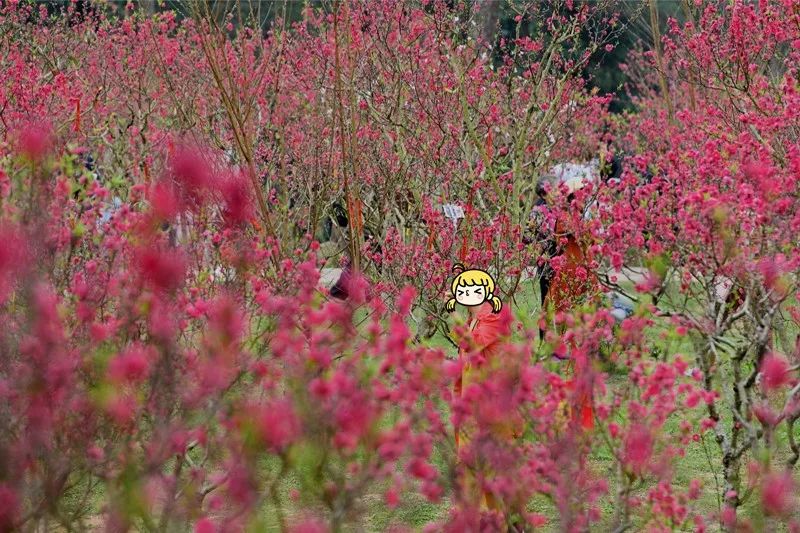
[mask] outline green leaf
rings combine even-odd
[[[668,255],[665,253],[648,259],[647,264],[648,269],[662,280],[665,278],[671,264]]]
[[[78,239],[84,236],[86,229],[85,225],[82,222],[78,221],[75,225],[72,232],[73,237],[78,238]]]

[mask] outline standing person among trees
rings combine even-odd
[[[465,400],[470,394],[470,387],[480,387],[486,382],[499,377],[502,372],[513,377],[515,367],[501,352],[503,341],[510,333],[511,315],[508,307],[503,305],[496,293],[497,288],[494,280],[487,272],[477,269],[464,270],[463,265],[457,264],[452,271],[457,274],[451,285],[452,298],[446,303],[446,310],[453,312],[457,303],[469,308],[469,315],[467,344],[458,352],[463,365],[461,375],[455,385],[455,396]],[[505,410],[498,416],[487,416],[479,411],[483,406],[472,400],[469,411],[475,419],[456,427],[455,440],[457,449],[461,450],[468,446],[482,447],[486,438],[508,442],[522,434],[521,424],[514,415]],[[485,489],[480,492],[480,507],[501,511],[501,504],[491,492]],[[473,475],[468,475],[464,481],[468,492],[475,492]],[[503,402],[501,398],[483,398],[493,402]]]
[[[557,314],[568,312],[577,304],[590,294],[591,288],[589,264],[590,258],[588,248],[581,243],[572,228],[571,212],[574,207],[576,194],[588,181],[576,165],[573,169],[569,165],[556,167],[556,184],[566,195],[567,209],[557,211],[552,236],[547,237],[539,233],[545,240],[545,254],[549,257],[540,276],[540,283],[542,310],[539,325],[540,339],[544,341],[548,325],[553,323]],[[594,425],[594,413],[591,387],[585,387],[584,372],[588,370],[577,365],[570,369],[573,375],[570,382],[576,391],[571,418],[573,424],[578,424],[585,429],[591,429]],[[540,182],[536,189],[540,199],[538,206],[552,205],[555,200],[554,191],[548,191],[544,184]],[[554,356],[560,359],[570,357],[557,349]]]
[[[557,182],[553,185],[565,189],[567,206],[566,210],[557,212],[552,234],[548,235],[539,229],[539,238],[545,241],[544,251],[547,259],[540,277],[540,284],[542,311],[542,317],[540,321],[540,339],[544,338],[546,330],[545,324],[552,322],[556,313],[568,311],[589,292],[590,286],[588,279],[590,260],[587,247],[580,242],[571,227],[570,215],[575,199],[575,193],[585,185],[586,181],[583,176],[569,176],[571,169],[560,169],[564,177],[556,175]],[[548,191],[544,184],[540,182],[536,190],[539,200],[536,205],[540,208],[550,205],[555,201],[553,191]]]
[[[325,220],[323,224],[323,234],[341,250],[346,248],[347,232],[353,230],[346,210],[340,203],[336,202],[332,207],[332,213]],[[338,279],[329,291],[330,296],[342,300],[347,300],[350,294],[349,287],[353,276],[352,267],[352,258],[350,253],[346,253],[341,273]],[[372,230],[368,227],[363,227],[362,237],[364,243],[368,245],[368,249],[374,254],[380,254],[381,247]]]

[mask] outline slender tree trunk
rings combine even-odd
[[[666,77],[663,64],[663,58],[661,46],[661,41],[658,12],[656,0],[649,0],[650,19],[654,50],[659,76],[661,91],[668,110],[668,116],[671,122],[673,119],[673,108],[669,92],[669,88]]]
[[[501,8],[502,4],[501,0],[481,0],[474,18],[476,24],[475,28],[477,31],[475,37],[479,37],[486,44],[493,46],[495,42]]]

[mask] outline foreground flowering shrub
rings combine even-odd
[[[441,528],[456,530],[550,525],[573,531],[597,522],[685,524],[703,517],[691,507],[700,487],[680,488],[670,484],[670,471],[700,425],[693,398],[704,393],[680,357],[667,364],[646,361],[646,330],[654,324],[648,312],[615,330],[609,312],[588,306],[577,322],[571,316],[563,341],[572,353],[572,372],[543,361],[550,353],[532,351],[534,336],[506,313],[502,363],[458,397],[451,391],[463,363],[450,361],[442,350],[414,345],[409,324],[414,289],[402,289],[390,309],[382,300],[381,288],[356,278],[347,302],[329,301],[320,290],[316,260],[302,253],[273,265],[272,256],[228,217],[234,208],[225,193],[181,194],[180,183],[230,179],[197,161],[175,160],[151,189],[133,188],[130,201],[113,204],[97,180],[75,164],[76,157],[55,148],[36,159],[12,153],[6,168],[30,195],[7,194],[3,264],[3,415],[4,528],[24,529],[43,522],[83,528],[102,520],[113,529],[172,527],[229,528],[274,524],[286,529],[316,522],[334,530],[370,519],[369,497],[378,493],[389,510],[423,499],[443,506]],[[631,372],[625,382],[609,387],[598,361],[602,351]],[[679,438],[659,429],[679,414],[682,421]],[[470,438],[455,447],[453,426],[470,426]],[[601,469],[593,458],[600,452],[613,457],[613,468]],[[632,497],[635,489],[659,482],[645,500]],[[463,338],[466,357],[479,357],[467,332]],[[615,516],[602,516],[602,501],[614,501]],[[489,509],[480,505],[481,494],[496,502]],[[580,410],[588,400],[592,407],[588,421]],[[174,243],[179,217],[183,238]],[[250,205],[247,193],[236,202]],[[512,438],[501,428],[514,426]],[[543,501],[531,512],[530,501]]]
[[[628,529],[797,528],[797,355],[794,341],[797,264],[793,52],[785,53],[783,70],[749,68],[796,40],[777,2],[758,12],[744,4],[701,11],[684,28],[675,23],[664,47],[662,80],[635,77],[651,58],[631,58],[641,112],[604,131],[608,97],[587,93],[578,74],[590,56],[612,40],[619,22],[608,5],[514,3],[520,34],[490,55],[460,18],[464,5],[340,2],[334,11],[307,10],[295,26],[277,24],[266,36],[197,8],[182,22],[172,13],[80,16],[71,8],[54,20],[25,2],[3,6],[0,172],[0,530],[59,528],[332,531],[361,527],[460,531]],[[493,271],[505,303],[493,358],[470,333],[465,319],[444,314],[447,276],[457,259]],[[632,154],[617,185],[598,182],[572,194],[556,189],[534,223],[529,218],[537,179],[554,160],[591,157],[611,132]],[[541,340],[530,266],[566,271],[564,256],[546,257],[537,235],[565,227],[589,258],[574,272],[585,291],[550,318]],[[346,301],[334,300],[320,285],[320,268],[340,256],[317,243],[332,212],[343,235],[339,254],[353,271]],[[632,315],[622,319],[611,314],[603,291],[610,288],[634,300]],[[711,64],[731,79],[724,99],[708,88]],[[450,201],[464,206],[465,217],[455,228],[439,206]],[[642,266],[643,279],[626,285],[615,271],[626,265]],[[467,363],[481,371],[459,394],[454,389]],[[746,41],[763,30],[769,37],[761,49]],[[689,81],[679,75],[694,61]]]
[[[621,260],[628,252],[631,236],[648,251],[642,260],[652,274],[641,288],[691,343],[696,370],[705,388],[707,427],[716,446],[722,522],[727,529],[776,527],[768,520],[796,518],[796,501],[782,503],[773,489],[764,487],[762,502],[756,503],[760,485],[769,478],[779,486],[789,487],[798,455],[796,442],[797,360],[797,176],[798,160],[796,127],[797,9],[791,2],[768,2],[758,7],[735,1],[719,9],[700,4],[689,10],[685,26],[671,20],[671,31],[664,41],[664,79],[668,90],[653,94],[656,71],[644,69],[656,59],[634,62],[643,112],[635,118],[625,140],[637,155],[630,160],[640,174],[647,170],[653,178],[641,186],[634,172],[627,173],[620,196],[608,204],[607,252]],[[763,505],[768,521],[737,517],[738,508],[748,505]]]

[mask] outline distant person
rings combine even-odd
[[[568,311],[589,292],[591,285],[589,278],[589,255],[585,245],[579,241],[572,228],[569,213],[573,206],[575,195],[589,180],[585,175],[564,172],[561,176],[557,174],[551,184],[551,189],[561,188],[566,189],[566,200],[570,209],[559,213],[551,232],[538,228],[539,239],[544,242],[543,251],[546,260],[540,275],[540,293],[542,308],[542,317],[545,327],[539,327],[540,340],[545,338],[546,324],[551,323],[556,313]],[[543,209],[554,202],[554,190],[548,190],[543,181],[538,184],[536,191],[539,199],[535,208]],[[563,258],[563,264],[556,270],[551,265],[554,258]]]
[[[554,175],[548,176],[551,181],[551,191],[541,181],[537,188],[541,209],[553,204],[558,196],[553,189],[557,189],[566,193],[567,210],[558,210],[553,230],[550,234],[540,231],[543,237],[546,261],[540,276],[540,285],[542,306],[539,331],[540,340],[544,340],[548,327],[553,324],[556,314],[570,312],[575,306],[588,296],[592,288],[589,253],[586,245],[579,240],[572,225],[574,220],[570,215],[576,207],[574,203],[576,193],[594,179],[583,166],[573,165],[555,169]],[[568,367],[572,375],[567,385],[575,391],[574,404],[568,409],[572,423],[583,429],[594,428],[593,392],[586,382],[588,368],[575,367],[568,347],[567,351],[554,351],[554,358],[569,360]],[[561,263],[557,269],[551,265],[555,259],[561,259]]]

